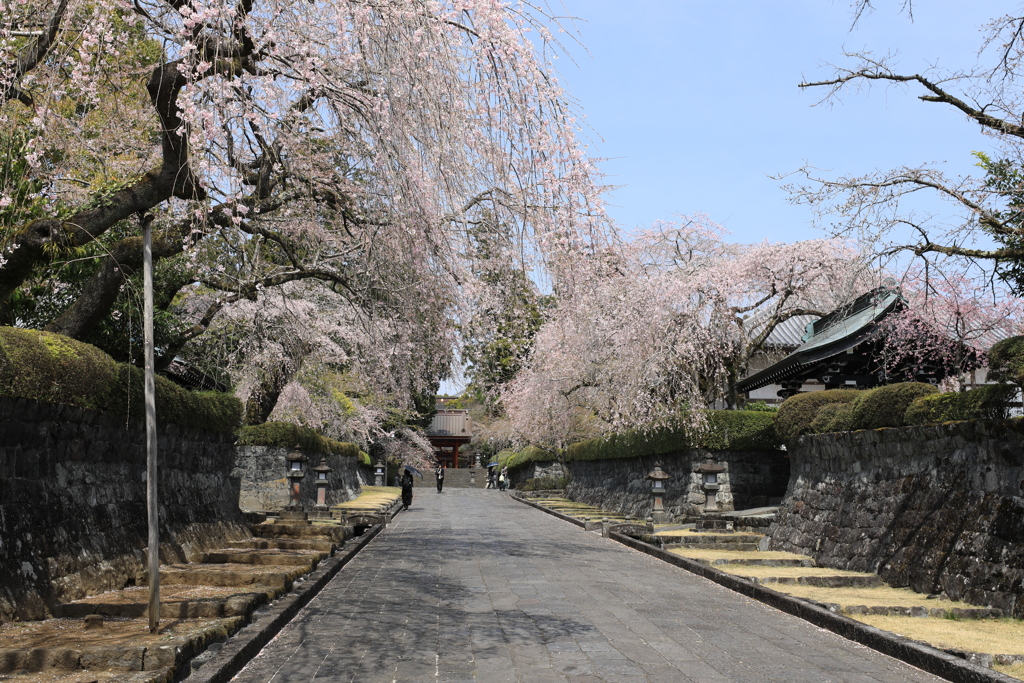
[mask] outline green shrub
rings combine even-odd
[[[1015,336],[1000,341],[993,345],[988,354],[989,365],[988,376],[995,381],[1015,384],[1019,386],[1024,386],[1024,336]]]
[[[836,403],[850,403],[859,396],[862,392],[852,389],[835,389],[802,393],[792,396],[783,402],[774,416],[775,429],[781,439],[789,439],[803,434],[816,433],[812,425],[819,411],[825,405]]]
[[[774,427],[774,414],[768,412],[719,410],[707,412],[708,424],[705,430],[695,432],[685,426],[660,429],[650,433],[632,430],[571,445],[566,451],[566,460],[591,460],[629,458],[659,455],[693,449],[724,450],[776,450],[781,444]]]
[[[97,348],[60,335],[40,331],[11,328],[0,328],[0,395],[30,399],[44,403],[73,405],[82,408],[106,410],[108,395],[118,382],[118,365],[106,354]]]
[[[905,413],[905,423],[909,425],[935,424],[944,422],[980,419],[1006,419],[1009,415],[1010,402],[1014,400],[1017,390],[1013,385],[985,385],[966,392],[954,392],[921,396],[913,401]]]
[[[0,327],[0,395],[97,410],[139,418],[144,416],[144,373],[140,368],[116,362],[97,348],[64,336],[42,331]],[[242,405],[233,394],[214,392],[192,392],[177,385],[158,374],[155,378],[155,396],[158,421],[219,433],[233,433],[241,419]]]
[[[517,487],[517,490],[524,491],[549,490],[554,489],[565,489],[568,483],[568,477],[542,477],[527,479]]]
[[[766,403],[765,401],[756,401],[748,402],[742,407],[746,411],[775,412],[778,410],[778,406]]]
[[[505,467],[510,458],[511,458],[517,454],[517,451],[510,449],[506,449],[498,452],[489,462],[497,462],[499,467]]]
[[[708,431],[695,436],[695,448],[702,448],[710,450],[777,450],[782,444],[776,432],[774,423],[775,411],[715,410],[708,413]]]
[[[369,454],[365,452],[360,450],[358,453],[358,464],[364,466],[372,466],[372,462]]]
[[[852,403],[827,403],[820,407],[810,425],[810,432],[815,434],[848,431],[852,429]]]
[[[243,427],[238,431],[237,445],[244,445],[278,447],[290,449],[297,448],[307,451],[332,454],[357,458],[361,458],[358,445],[337,441],[324,437],[312,429],[290,423],[280,422],[268,422],[263,424]],[[368,455],[365,462],[359,461],[363,464],[370,464]]]
[[[922,396],[937,394],[937,389],[929,384],[908,382],[886,385],[862,392],[852,403],[851,428],[856,429],[873,429],[885,427],[897,427],[905,425],[905,413],[914,400]]]

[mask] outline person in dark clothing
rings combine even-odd
[[[443,486],[445,473],[445,469],[443,465],[438,465],[435,473],[437,481],[437,492],[441,494]]]
[[[487,467],[487,478],[486,489],[492,489],[496,488],[495,475],[495,466],[492,465]]]
[[[403,475],[401,481],[401,487],[402,491],[401,495],[404,509],[408,510],[411,504],[413,497],[413,478],[412,473],[406,470]]]

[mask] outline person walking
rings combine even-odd
[[[506,490],[508,482],[507,467],[503,467],[499,476],[498,480],[498,484],[499,490],[504,491]]]
[[[492,489],[496,488],[495,475],[495,466],[493,465],[487,468],[487,476],[486,489]]]
[[[413,475],[406,469],[401,479],[401,494],[403,506],[405,510],[408,510],[411,504],[413,497]]]
[[[442,464],[438,464],[435,472],[437,483],[437,492],[441,494],[443,486],[445,473],[445,469]]]

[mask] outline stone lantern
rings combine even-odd
[[[717,501],[717,495],[721,488],[718,476],[727,470],[723,465],[714,462],[713,457],[709,454],[704,462],[694,468],[701,478],[700,484],[706,498],[702,515],[696,523],[696,529],[724,531],[730,529],[731,525],[720,517]]]
[[[666,481],[671,477],[661,469],[660,463],[656,463],[654,469],[645,478],[651,482],[651,487],[653,498],[653,510],[651,516],[654,523],[663,523],[666,517],[663,505],[663,498],[666,488]]]
[[[289,504],[281,514],[281,519],[293,520],[300,519],[305,520],[307,517],[301,502],[301,483],[305,476],[303,465],[309,459],[296,448],[286,455],[287,469],[286,475],[289,481],[290,495]]]
[[[328,485],[328,474],[334,470],[327,465],[326,458],[322,457],[319,465],[311,469],[315,472],[315,484],[317,488],[317,502],[316,506],[318,510],[322,511],[327,509],[326,498],[326,492]]]
[[[375,486],[384,486],[386,467],[382,460],[378,460],[374,467],[374,478]]]

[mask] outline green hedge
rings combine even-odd
[[[517,451],[510,449],[505,449],[500,451],[490,460],[487,462],[497,462],[499,467],[504,467],[513,456],[517,455]]]
[[[851,404],[850,429],[874,429],[886,427],[900,427],[906,424],[904,420],[908,407],[919,397],[936,394],[937,388],[929,384],[908,382],[886,385],[861,392]]]
[[[775,429],[781,439],[789,439],[803,434],[816,433],[813,424],[820,410],[824,405],[850,403],[859,396],[862,392],[852,389],[834,389],[829,390],[801,393],[790,397],[782,403],[775,415]]]
[[[921,396],[913,401],[905,413],[905,423],[909,425],[918,425],[978,419],[1005,419],[1009,417],[1009,403],[1015,399],[1017,387],[1012,385],[985,385],[966,392],[954,392]]]
[[[503,462],[499,461],[502,466],[511,469],[517,468],[530,463],[537,462],[544,462],[553,461],[558,459],[558,455],[551,451],[545,450],[533,445],[529,445],[518,452],[514,453]]]
[[[1024,336],[1015,336],[1000,341],[993,345],[988,353],[989,367],[989,377],[996,381],[1012,383],[1024,387]]]
[[[827,403],[819,408],[810,426],[810,433],[828,433],[846,431],[850,431],[852,427],[853,408],[851,403]]]
[[[566,461],[612,459],[659,455],[691,449],[726,450],[776,450],[782,445],[774,428],[774,413],[755,411],[708,411],[708,429],[698,432],[693,432],[685,427],[666,428],[647,434],[637,431],[629,431],[570,445],[566,451]]]
[[[23,398],[54,404],[62,404],[125,415],[136,419],[144,416],[144,372],[133,365],[117,363],[106,354],[95,347],[64,336],[41,331],[15,328],[0,328],[0,396]],[[233,394],[214,392],[191,392],[158,375],[155,380],[157,420],[218,433],[233,433],[241,422],[242,404]]]
[[[324,437],[312,429],[286,422],[268,422],[263,424],[243,427],[238,431],[238,445],[244,445],[278,447],[290,449],[297,448],[307,451],[347,456],[360,459],[361,464],[370,464],[368,454],[364,463],[358,445],[337,441]]]

